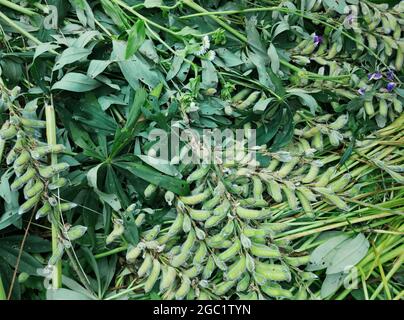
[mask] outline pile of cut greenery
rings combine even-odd
[[[404,220],[403,111],[404,1],[314,0],[100,0],[0,0],[0,299],[8,299],[346,299],[403,299]],[[156,139],[155,132],[171,134],[176,129],[203,133],[205,129],[244,133],[242,139],[217,141],[218,145],[235,146],[233,156],[223,161],[200,161],[213,153],[193,136],[179,140],[178,153],[170,153],[167,159],[160,158],[162,145],[171,146],[172,141]],[[253,136],[257,142],[252,148],[248,143]],[[195,161],[185,161],[191,152]]]

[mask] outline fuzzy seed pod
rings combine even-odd
[[[250,250],[251,254],[257,257],[262,258],[268,258],[272,259],[281,257],[281,254],[279,250],[275,245],[271,245],[270,247],[265,245],[256,243],[252,243]]]
[[[152,229],[148,230],[142,234],[143,239],[146,241],[151,241],[155,239],[159,233],[161,228],[161,225],[155,225]]]
[[[234,280],[232,281],[224,281],[214,286],[213,293],[217,295],[218,296],[222,296],[226,294],[231,288],[233,288],[236,283],[236,281]]]
[[[293,257],[285,257],[285,261],[290,265],[296,267],[303,266],[301,265],[306,265],[308,264],[310,260],[310,256],[308,254],[307,256]]]
[[[323,187],[327,186],[332,176],[335,172],[335,168],[334,167],[330,167],[322,174],[318,180],[315,185],[317,187]]]
[[[150,272],[153,266],[153,260],[152,256],[148,253],[146,253],[146,254],[141,265],[140,266],[137,273],[140,278],[149,275]]]
[[[246,257],[243,255],[241,255],[228,269],[225,275],[226,279],[230,281],[237,280],[241,277],[246,270]]]
[[[218,225],[227,215],[227,212],[222,210],[220,214],[216,215],[214,215],[209,218],[205,221],[204,226],[206,228],[211,228]]]
[[[198,221],[204,221],[208,219],[212,214],[212,212],[207,210],[200,210],[192,209],[193,208],[189,209],[189,214],[192,219]]]
[[[375,113],[373,104],[371,100],[369,101],[370,100],[366,101],[365,100],[364,106],[365,110],[367,114],[367,115],[371,116],[375,115],[373,114]]]
[[[25,184],[35,176],[36,172],[32,167],[29,167],[25,172],[25,173],[18,178],[14,180],[10,187],[13,191],[17,190],[23,187],[24,185]]]
[[[266,284],[262,286],[261,285],[261,290],[267,295],[271,297],[278,298],[286,298],[290,299],[294,296],[293,295],[290,290],[283,289],[283,288],[272,285]]]
[[[211,256],[210,255],[205,265],[204,269],[202,273],[202,279],[204,279],[206,280],[210,278],[212,274],[215,270],[216,269],[216,265],[213,257]]]
[[[209,171],[210,170],[210,166],[209,166],[205,165],[207,166],[202,166],[196,170],[188,176],[187,181],[188,182],[190,183],[195,181],[199,181],[205,177]]]
[[[160,262],[156,259],[153,259],[153,264],[151,272],[146,281],[144,286],[144,290],[146,293],[150,292],[153,288],[158,279],[161,270],[161,266]]]
[[[250,275],[248,273],[244,273],[246,274],[241,278],[237,284],[236,291],[238,292],[242,292],[247,290],[250,284]]]
[[[222,196],[221,194],[216,194],[215,196],[204,203],[202,207],[203,210],[211,210],[213,209],[220,203]]]
[[[208,199],[211,194],[211,191],[208,189],[207,188],[204,192],[194,195],[187,196],[183,196],[179,197],[180,201],[187,205],[195,205],[203,202]]]
[[[251,219],[263,219],[268,217],[271,213],[270,209],[260,210],[256,210],[244,208],[239,206],[236,210],[237,215],[241,218],[250,220]]]
[[[52,266],[56,265],[58,261],[62,258],[63,254],[64,254],[65,248],[63,244],[64,243],[58,242],[56,250],[53,251],[52,255],[49,260],[48,263],[48,265],[52,265]]]
[[[243,101],[240,103],[235,105],[235,107],[239,110],[244,110],[254,104],[260,95],[262,93],[259,91],[254,91]]]
[[[44,184],[39,180],[37,180],[31,187],[24,192],[25,197],[26,199],[30,198],[43,191],[44,188]]]
[[[295,193],[295,191],[285,185],[282,185],[281,188],[283,191],[286,197],[289,207],[293,210],[297,210],[298,208],[298,202]]]
[[[277,181],[273,180],[269,180],[267,183],[267,191],[271,196],[274,200],[275,202],[280,203],[283,201],[280,184]]]
[[[240,104],[242,100],[248,96],[252,91],[250,88],[245,88],[241,90],[236,94],[236,95],[232,97],[232,104],[235,105]]]
[[[344,174],[342,177],[335,181],[329,184],[329,187],[332,192],[336,193],[340,192],[351,182],[352,178],[350,174]]]
[[[288,283],[291,279],[291,276],[290,271],[286,266],[278,264],[274,264],[264,263],[256,260],[256,272],[262,276],[266,279],[272,281],[288,281]]]
[[[15,158],[14,164],[17,166],[23,166],[27,164],[31,158],[29,152],[25,150],[24,149],[16,159]]]
[[[86,233],[87,229],[87,227],[79,225],[78,225],[71,227],[66,233],[66,238],[70,240],[70,241],[74,241],[80,238]]]
[[[296,192],[296,193],[302,207],[306,214],[309,218],[314,218],[314,213],[310,202],[309,199],[307,199],[303,193],[299,191]]]
[[[18,212],[18,214],[22,215],[24,213],[30,210],[36,205],[37,205],[41,198],[41,193],[37,194],[29,199],[21,205],[20,206]]]
[[[387,101],[385,99],[381,99],[379,103],[379,114],[384,117],[387,117],[388,109]]]
[[[106,243],[107,245],[111,243],[121,236],[124,232],[124,227],[122,221],[115,219],[114,222],[113,230],[112,231],[108,236],[106,239]]]
[[[237,239],[235,239],[234,243],[228,248],[224,251],[219,254],[218,257],[220,260],[224,262],[229,260],[236,256],[241,249],[241,244],[239,240]]]
[[[198,264],[202,264],[206,257],[208,253],[207,247],[205,243],[206,242],[200,241],[199,244],[198,249],[195,251],[193,260],[193,264],[197,265]]]
[[[13,125],[11,125],[7,128],[2,128],[0,131],[0,138],[4,140],[8,140],[13,138],[17,135],[17,131],[15,126]]]
[[[400,100],[396,98],[394,98],[393,103],[394,110],[398,113],[401,114],[403,109],[402,104]]]
[[[37,210],[35,218],[37,220],[48,215],[51,211],[52,208],[49,202],[45,202],[42,207],[38,210]]]
[[[316,187],[318,188],[314,188],[314,190],[322,195],[330,202],[340,209],[345,211],[349,211],[349,206],[339,197],[333,193],[332,192],[330,189],[326,188],[320,188]]]
[[[62,177],[57,179],[48,185],[48,189],[51,190],[55,190],[61,188],[67,184],[67,179]]]
[[[171,235],[172,236],[176,234],[181,231],[183,223],[184,214],[178,211],[177,210],[177,215],[174,221],[171,225],[169,229],[167,234]]]
[[[152,199],[156,193],[158,187],[156,186],[158,185],[150,184],[145,188],[144,193],[144,197],[147,199]]]
[[[168,289],[172,287],[176,279],[177,275],[176,269],[170,266],[162,266],[162,277],[160,283],[160,292],[162,293],[167,291]]]
[[[44,128],[46,127],[46,123],[45,121],[32,119],[25,118],[21,117],[23,118],[20,118],[21,124],[26,127],[31,128]]]

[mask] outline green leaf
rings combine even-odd
[[[348,239],[348,235],[342,234],[331,238],[319,246],[311,253],[310,257],[310,261],[305,270],[311,271],[315,271],[324,269],[328,267],[338,248],[338,246]]]
[[[360,233],[354,238],[344,242],[337,250],[328,267],[326,271],[327,274],[332,274],[346,271],[350,267],[354,266],[365,257],[368,251],[369,247],[369,243],[365,236]]]
[[[92,78],[94,78],[103,72],[113,61],[111,60],[91,60],[87,71],[87,75]]]
[[[274,73],[276,74],[279,70],[280,66],[280,62],[278,54],[274,45],[271,43],[269,46],[269,47],[267,52],[270,59],[271,68]]]
[[[302,89],[297,88],[287,89],[288,94],[292,96],[296,96],[299,97],[303,105],[305,105],[309,107],[310,111],[314,116],[316,112],[320,108],[316,100],[309,94],[306,91]]]
[[[52,70],[56,71],[63,68],[64,66],[80,60],[86,58],[91,52],[91,50],[84,48],[78,48],[72,47],[65,50],[64,50],[57,60]]]
[[[185,195],[189,193],[189,186],[187,182],[183,180],[168,176],[162,174],[150,167],[139,163],[135,163],[119,162],[120,163],[115,163],[115,165],[148,182],[161,187],[162,188],[173,192],[179,195]]]
[[[87,295],[85,295],[79,292],[63,288],[58,288],[60,289],[48,289],[46,293],[46,299],[49,300],[93,300]]]
[[[180,173],[175,167],[171,165],[169,161],[152,157],[147,155],[137,155],[137,158],[138,157],[147,164],[159,171],[170,176],[181,177]]]
[[[100,86],[102,84],[86,75],[79,73],[72,72],[66,74],[63,78],[54,84],[51,89],[53,90],[58,89],[75,92],[83,92],[90,91]]]
[[[139,19],[129,32],[129,33],[125,54],[125,59],[127,59],[137,52],[137,51],[141,46],[145,40],[145,28],[143,20]]]
[[[322,298],[326,298],[336,292],[342,284],[344,279],[344,273],[340,272],[342,273],[328,274],[322,284],[320,294]]]

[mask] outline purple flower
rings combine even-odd
[[[391,81],[394,79],[394,71],[390,70],[387,72],[387,78],[390,82]]]
[[[347,21],[349,25],[352,25],[354,21],[355,17],[354,14],[351,14],[347,16]]]
[[[374,80],[379,80],[383,77],[381,72],[374,72],[376,73],[372,73],[368,75],[368,79],[369,81]]]
[[[390,92],[391,92],[395,89],[396,85],[394,82],[389,82],[386,87],[387,91]]]
[[[364,95],[366,91],[366,89],[365,88],[361,88],[357,91],[360,95]]]
[[[314,33],[314,37],[313,40],[316,46],[322,43],[323,41],[323,37],[319,35],[315,34]]]

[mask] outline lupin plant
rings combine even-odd
[[[402,299],[402,285],[397,274],[402,266],[403,155],[403,105],[404,4],[346,0],[207,1],[203,0],[132,1],[120,0],[30,1],[0,0],[0,199],[0,287],[0,298],[63,299],[65,294],[78,299],[260,299],[264,300],[345,299]],[[345,285],[358,271],[363,288],[355,290]],[[16,255],[16,259],[2,259],[4,248]],[[25,263],[12,265],[22,253]],[[18,237],[23,226],[28,231],[22,239]],[[45,276],[53,286],[39,283]]]

